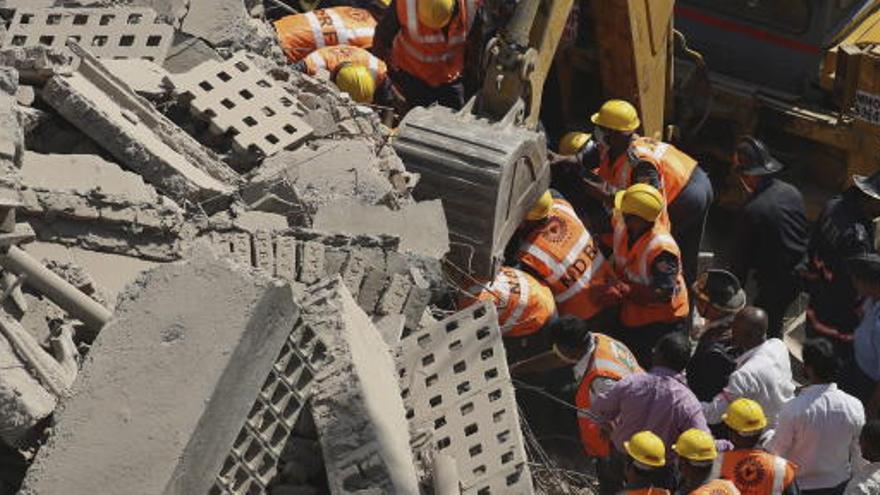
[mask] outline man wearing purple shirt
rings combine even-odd
[[[664,337],[657,342],[653,352],[653,366],[648,373],[629,376],[619,381],[606,395],[596,398],[590,412],[604,419],[610,430],[610,437],[614,450],[609,458],[600,460],[597,471],[602,495],[616,493],[621,489],[623,481],[624,448],[623,443],[636,433],[642,431],[651,431],[661,438],[666,445],[674,444],[680,434],[692,428],[709,431],[700,402],[684,383],[680,375],[685,368],[690,357],[689,343],[684,333],[674,333]],[[670,448],[667,452],[667,466],[673,466],[675,454]]]

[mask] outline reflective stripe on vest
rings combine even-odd
[[[787,465],[787,461],[783,457],[776,456],[774,459],[774,476],[772,494],[775,495],[782,495]]]
[[[326,43],[320,21],[317,16],[314,12],[309,12],[305,14],[305,18],[307,19],[312,30],[315,45],[319,48],[326,46]]]
[[[512,328],[519,323],[526,309],[530,294],[530,288],[528,282],[520,271],[516,271],[517,282],[520,288],[520,292],[516,306],[511,314],[504,323],[504,328],[502,328],[502,333],[505,334]],[[502,277],[499,281],[504,285],[507,298],[507,304],[509,304],[511,295],[509,285],[507,281],[507,277]]]

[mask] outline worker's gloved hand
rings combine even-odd
[[[598,303],[602,306],[608,307],[618,305],[622,302],[630,290],[628,285],[617,281],[599,285],[596,289],[596,298]]]

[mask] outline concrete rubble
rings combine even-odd
[[[429,493],[435,464],[457,469],[462,493],[534,493],[494,309],[482,306],[453,314],[443,264],[450,247],[446,215],[439,201],[415,202],[410,193],[420,177],[408,172],[389,142],[390,133],[373,110],[356,104],[324,78],[304,75],[288,65],[260,0],[0,0],[0,13],[8,24],[0,33],[0,367],[0,439],[16,453],[17,477],[0,472],[0,488],[27,494],[186,494]],[[28,260],[56,278],[29,280],[9,258]],[[441,377],[440,392],[422,378]]]
[[[120,299],[115,318],[94,341],[90,356],[59,416],[54,436],[38,455],[21,493],[130,493],[134,486],[139,493],[206,493],[214,479],[209,473],[218,473],[228,447],[234,441],[238,426],[251,407],[298,314],[290,286],[242,269],[235,269],[202,253],[187,262],[166,265],[147,272]],[[183,304],[191,294],[199,294],[204,304]]]

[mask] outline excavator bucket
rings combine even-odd
[[[417,107],[410,111],[400,124],[394,147],[409,171],[421,175],[413,194],[417,200],[442,199],[449,229],[451,248],[446,260],[478,280],[487,281],[492,279],[500,267],[506,245],[529,209],[549,186],[549,168],[546,158],[546,139],[544,135],[515,124],[516,111],[521,116],[522,108],[514,109],[502,120],[494,122],[473,115],[474,99],[465,108],[458,112],[441,106]]]

